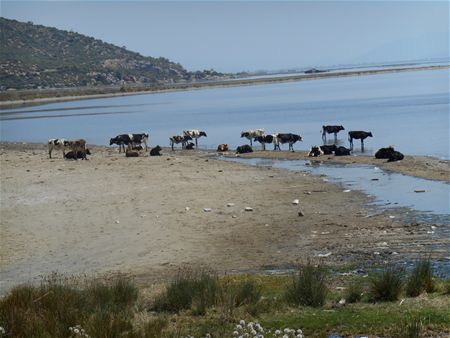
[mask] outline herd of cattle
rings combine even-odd
[[[336,145],[337,141],[337,135],[341,130],[345,130],[343,126],[328,125],[322,127],[322,137],[323,143],[326,143],[326,138],[327,134],[334,134],[334,144],[330,145],[313,146],[308,154],[311,157],[334,154],[336,156],[341,156],[350,155],[353,148],[353,140],[358,138],[361,142],[361,149],[364,150],[364,140],[368,137],[373,137],[372,132],[360,131],[348,131],[348,139],[350,144],[350,148]],[[281,150],[280,144],[288,144],[289,150],[294,151],[293,145],[299,141],[303,141],[302,136],[296,134],[288,133],[265,134],[263,128],[241,132],[241,138],[246,138],[250,141],[250,145],[237,146],[236,153],[240,154],[253,152],[253,142],[258,142],[262,145],[262,149],[266,151],[266,144],[273,144],[273,150]],[[110,139],[110,146],[115,144],[119,146],[119,152],[124,152],[127,157],[138,157],[141,150],[148,151],[148,146],[149,134],[145,133],[139,134],[122,134]],[[90,151],[86,146],[86,141],[83,139],[74,140],[56,139],[50,139],[48,143],[49,159],[53,150],[62,150],[64,159],[86,159],[86,155],[90,155]],[[175,150],[174,146],[181,143],[182,149],[192,149],[198,146],[198,138],[207,136],[206,132],[199,130],[185,130],[182,135],[176,135],[169,138],[171,149]],[[390,161],[397,161],[403,159],[404,155],[390,147],[378,149],[374,157],[387,159]],[[162,148],[158,145],[150,150],[150,156],[160,156]],[[218,152],[230,151],[227,144],[220,144],[217,148]],[[65,152],[68,148],[69,152]]]

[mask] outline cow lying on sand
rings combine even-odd
[[[380,148],[375,154],[375,158],[380,159],[388,159],[388,162],[398,161],[403,159],[404,155],[401,153],[395,150],[394,147],[390,146],[385,148]]]
[[[236,150],[236,153],[240,154],[249,153],[253,152],[253,150],[251,146],[247,145],[241,145],[243,146],[238,146]]]
[[[152,149],[151,148],[150,155],[151,156],[161,156],[161,153],[160,153],[162,149],[158,144],[157,146]]]
[[[198,146],[198,138],[203,137],[201,136],[207,137],[207,135],[205,131],[197,130],[187,130],[183,131],[183,133],[184,136],[188,136],[195,140],[195,145],[197,149]]]
[[[76,156],[74,151],[69,151],[69,152],[65,154],[65,159],[77,160],[78,159],[83,159],[83,158],[87,160],[87,157],[82,157],[86,155],[91,155],[91,153],[89,149],[87,147],[84,155],[82,151],[77,151]]]

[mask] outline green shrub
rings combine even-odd
[[[140,336],[147,338],[158,338],[162,337],[162,333],[165,327],[166,328],[168,324],[168,322],[166,318],[158,318],[160,317],[153,319],[150,320],[146,323],[141,331],[141,335]]]
[[[327,284],[327,280],[328,274],[326,269],[321,265],[315,266],[308,262],[308,264],[299,268],[298,274],[294,276],[292,285],[288,289],[286,293],[286,299],[290,304],[318,307],[322,306],[325,302],[328,291]]]
[[[111,338],[131,330],[131,314],[130,307],[135,301],[137,297],[137,289],[130,281],[120,278],[108,284],[101,282],[95,282],[86,288],[82,288],[71,280],[52,275],[39,286],[24,285],[14,288],[5,297],[0,300],[0,322],[7,332],[7,336],[20,337],[69,337],[71,333],[69,328],[79,325],[91,335],[101,337],[100,332],[106,331]]]
[[[406,286],[406,293],[408,296],[415,297],[419,296],[423,291],[430,292],[428,293],[435,291],[435,284],[433,278],[433,274],[430,259],[426,260],[421,260],[416,263],[407,281]]]
[[[363,292],[363,288],[360,282],[354,281],[352,281],[348,286],[346,290],[345,291],[344,297],[347,303],[355,303],[360,301],[362,297]]]
[[[237,287],[235,298],[235,306],[237,307],[246,304],[255,304],[260,300],[261,296],[261,288],[256,282],[252,280],[247,280],[249,281],[245,281],[239,285]]]
[[[398,299],[400,294],[402,290],[402,275],[403,271],[392,267],[390,267],[385,270],[377,274],[371,278],[370,283],[370,291],[372,300],[377,301],[394,301]]]
[[[204,314],[207,308],[216,304],[219,297],[219,293],[220,287],[218,279],[216,275],[207,271],[195,271],[188,269],[180,270],[177,276],[168,286],[165,292],[155,300],[154,309],[158,311],[163,311],[178,312],[182,310],[190,309],[194,303],[194,313],[199,314]]]

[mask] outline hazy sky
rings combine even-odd
[[[346,63],[401,60],[449,56],[449,1],[389,1],[293,1],[289,2],[255,1],[198,1],[164,2],[138,1],[1,1],[1,16],[77,32],[136,51],[147,56],[163,56],[180,63],[189,70],[214,68],[219,71],[229,72],[264,69],[284,69],[294,67],[330,65]]]

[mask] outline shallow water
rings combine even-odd
[[[118,134],[132,132],[150,132],[150,144],[168,146],[170,136],[179,134],[185,129],[203,129],[209,136],[198,141],[202,148],[214,148],[221,143],[227,143],[233,148],[249,141],[239,138],[242,130],[264,128],[267,133],[284,132],[300,133],[305,140],[296,144],[295,149],[308,149],[313,145],[321,143],[321,125],[326,124],[342,124],[347,129],[339,134],[340,144],[348,145],[347,130],[370,130],[375,137],[366,139],[366,153],[371,154],[381,147],[392,145],[405,154],[426,155],[449,159],[449,69],[373,75],[280,83],[150,94],[55,103],[24,108],[0,110],[1,141],[45,142],[50,138],[85,138],[90,143],[103,145],[108,144],[110,138]],[[355,153],[359,152],[359,141],[355,145]]]
[[[375,166],[333,163],[323,163],[319,161],[265,159],[255,158],[247,159],[241,158],[227,158],[227,160],[254,165],[261,165],[311,173],[315,175],[321,175],[331,182],[342,184],[344,190],[355,190],[362,191],[374,197],[372,205],[376,207],[375,210],[392,210],[395,215],[395,209],[406,208],[411,210],[407,216],[409,221],[418,221],[450,226],[450,184],[443,182],[423,179],[383,170]],[[415,193],[415,189],[426,189],[424,193]]]

